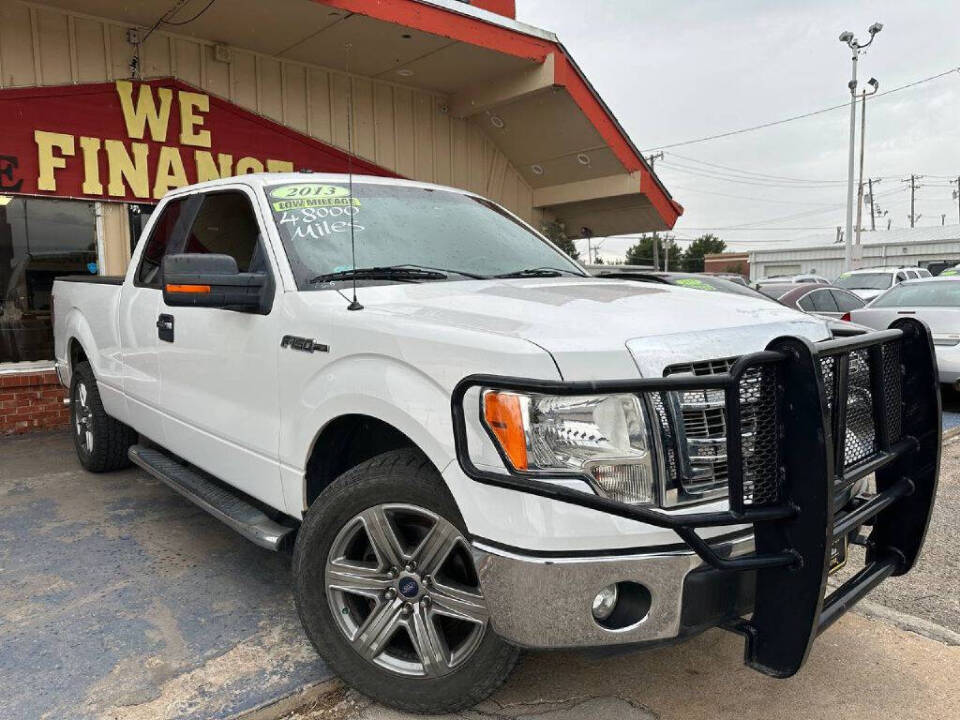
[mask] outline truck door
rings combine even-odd
[[[160,405],[164,413],[165,445],[173,452],[206,471],[274,507],[283,507],[278,458],[279,426],[278,359],[280,343],[277,304],[268,316],[215,308],[166,306],[161,296],[158,315],[159,359],[162,390]],[[263,240],[263,225],[250,190],[242,186],[227,186],[223,189],[198,195],[199,205],[178,252],[226,254],[234,257],[241,272],[262,272],[273,276],[275,293],[280,286]]]
[[[163,256],[180,246],[197,204],[191,196],[172,199],[163,205],[153,223],[147,240],[141,242],[142,247],[134,255],[136,270],[128,275],[122,288],[119,306],[119,326],[123,371],[123,388],[128,406],[128,415],[138,431],[162,445],[165,438],[159,404],[161,395],[159,366],[157,322],[161,300],[160,265]]]

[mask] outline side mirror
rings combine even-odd
[[[164,302],[169,306],[218,308],[260,314],[268,314],[272,306],[273,286],[270,275],[266,273],[240,273],[235,260],[232,256],[219,254],[173,254],[164,257],[162,263],[162,282]]]

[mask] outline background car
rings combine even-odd
[[[849,290],[865,300],[871,300],[898,283],[931,277],[931,273],[927,269],[916,267],[876,267],[872,268],[863,268],[843,273],[837,279],[833,285]]]
[[[758,289],[766,285],[773,284],[797,284],[802,283],[807,284],[811,283],[816,284],[829,284],[829,280],[825,277],[813,274],[799,274],[795,275],[772,276],[756,281],[755,285]]]
[[[842,319],[843,315],[862,308],[867,304],[864,300],[848,290],[833,286],[800,284],[777,298],[781,304],[832,319]]]
[[[656,271],[601,270],[594,270],[592,274],[601,278],[634,280],[642,282],[669,284],[707,291],[730,293],[749,296],[769,302],[780,304],[777,299],[766,293],[718,276],[690,273],[676,273]],[[831,332],[836,337],[861,334],[869,329],[846,320],[820,315],[826,321]],[[796,285],[790,284],[776,287],[789,289],[798,288],[807,290],[811,289],[809,284]]]
[[[598,277],[618,279],[625,279],[674,285],[709,291],[716,291],[757,297],[762,295],[742,282],[712,274],[698,273],[687,273],[660,271],[642,271],[623,269],[591,269],[591,273]]]
[[[859,324],[878,329],[886,329],[894,319],[901,317],[914,317],[923,320],[930,328],[933,336],[941,383],[950,385],[956,388],[960,379],[960,277],[950,276],[908,281],[897,285],[878,297],[866,307],[849,313],[850,319]]]

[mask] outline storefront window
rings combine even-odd
[[[10,362],[53,359],[53,343],[51,321],[51,294],[54,278],[61,275],[98,274],[95,203],[41,198],[16,197],[0,195],[0,362]]]

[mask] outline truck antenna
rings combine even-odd
[[[353,80],[350,74],[350,62],[352,43],[347,42],[344,46],[347,52],[346,69],[349,86],[348,93],[347,121],[348,139],[348,171],[349,201],[351,208],[354,202],[353,183]],[[351,261],[354,272],[352,279],[352,298],[347,310],[354,311],[365,309],[363,305],[358,302],[357,294],[355,231],[353,216],[349,216],[351,251]]]

